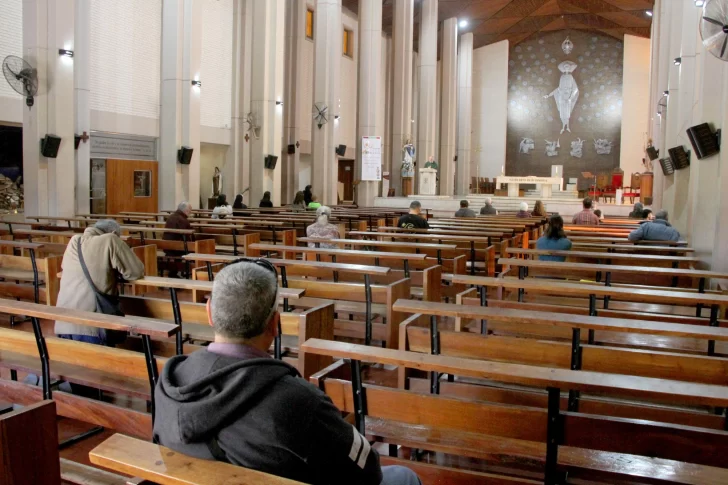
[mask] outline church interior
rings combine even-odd
[[[0,430],[0,485],[248,484],[479,485],[728,484],[728,153],[721,150],[721,127],[728,122],[728,0],[0,0]]]

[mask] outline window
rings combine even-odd
[[[314,14],[313,10],[307,9],[306,16],[306,27],[305,32],[306,38],[313,40],[314,36],[314,32],[313,28],[314,24]]]
[[[348,57],[353,58],[353,32],[345,28],[343,30],[343,54]]]

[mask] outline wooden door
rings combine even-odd
[[[354,160],[340,160],[338,162],[338,182],[343,184],[343,200],[349,201],[353,201],[354,164]]]
[[[106,206],[108,214],[117,214],[124,211],[143,212],[158,212],[158,163],[154,161],[106,159]]]

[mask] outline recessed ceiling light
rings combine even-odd
[[[651,17],[653,16],[653,12],[650,10],[648,10],[644,13],[646,13],[646,15]]]
[[[468,26],[468,21],[466,20],[460,20],[459,25],[460,28],[464,28]]]

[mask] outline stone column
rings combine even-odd
[[[441,59],[441,98],[440,121],[440,149],[438,158],[440,182],[440,195],[454,195],[454,185],[455,165],[454,158],[457,152],[457,42],[458,22],[457,18],[451,18],[444,21],[443,28]]]
[[[90,116],[90,33],[90,0],[76,0],[74,46],[74,65],[75,101],[76,105],[75,116],[75,133],[81,135],[85,132],[89,135],[91,131]],[[75,152],[76,164],[76,207],[77,213],[85,214],[90,212],[90,140],[82,141]]]
[[[256,115],[260,128],[259,138],[253,137],[251,145],[250,172],[250,201],[253,206],[257,205],[265,191],[270,191],[274,205],[281,205],[281,174],[282,170],[281,151],[283,112],[283,106],[275,103],[283,100],[283,91],[285,7],[284,0],[253,0],[252,36],[253,48],[252,57],[251,110]],[[264,158],[268,155],[273,155],[279,158],[275,169],[265,169]]]
[[[25,0],[23,7],[23,48],[25,60],[38,70],[38,92],[32,109],[23,108],[23,136],[25,213],[31,215],[74,216],[75,202],[74,105],[74,58],[59,55],[59,49],[74,50],[75,0]],[[62,138],[56,159],[47,159],[40,154],[39,141],[47,134],[52,134]]]
[[[384,138],[383,127],[377,123],[377,112],[381,97],[386,94],[381,92],[379,79],[382,60],[382,4],[381,0],[359,0],[359,8],[358,15],[359,23],[358,84],[359,88],[358,99],[358,112],[356,166],[355,179],[361,179],[362,173],[362,136],[380,136],[383,142]],[[379,182],[362,180],[357,189],[357,202],[359,206],[370,207],[374,206],[374,199],[378,194]]]
[[[162,80],[161,93],[159,156],[159,209],[172,210],[183,200],[189,201],[193,207],[199,207],[200,169],[200,90],[204,88],[204,80],[200,78],[201,32],[201,0],[163,0],[162,50],[161,73]],[[177,152],[182,145],[194,149],[190,165],[182,165],[177,162]],[[201,87],[191,85],[193,80],[203,82]]]
[[[458,156],[456,174],[456,195],[468,195],[470,191],[471,131],[472,99],[472,68],[473,46],[473,33],[465,33],[460,38],[458,64],[458,151]]]
[[[315,119],[312,123],[312,179],[313,190],[322,204],[333,205],[337,204],[338,163],[335,153],[338,123],[334,118],[339,112],[340,61],[342,54],[342,43],[343,35],[341,17],[341,0],[316,0],[314,26],[314,104],[323,103],[327,108],[328,122],[319,128]]]
[[[414,0],[399,0],[394,3],[393,36],[393,53],[392,122],[390,187],[395,188],[395,194],[401,197],[401,163],[403,159],[402,149],[404,139],[412,134],[412,89],[413,25]]]
[[[245,123],[245,118],[250,109],[251,64],[252,50],[252,6],[250,0],[234,1],[233,10],[233,40],[232,77],[231,142],[227,155],[224,171],[225,189],[230,201],[234,201],[234,195],[241,193],[248,187],[249,175],[250,147],[250,139],[245,138],[248,127]],[[249,192],[244,198],[245,203],[250,205],[251,200]]]
[[[290,0],[286,2],[285,57],[285,92],[283,108],[284,125],[282,145],[283,155],[282,191],[284,204],[292,201],[297,191],[302,190],[299,180],[300,164],[300,150],[295,146],[300,137],[300,115],[310,113],[310,107],[303,107],[303,97],[300,92],[301,88],[300,80],[302,76],[301,64],[303,59],[303,42],[305,42],[305,26],[307,9],[305,0]],[[293,145],[295,150],[293,154],[288,152],[287,145]]]
[[[415,184],[415,192],[419,194],[419,170],[423,168],[430,156],[437,157],[436,141],[437,119],[437,51],[438,29],[438,0],[423,0],[421,6],[419,46],[419,63],[418,68],[419,76],[418,123],[418,134],[417,143],[418,159]]]

